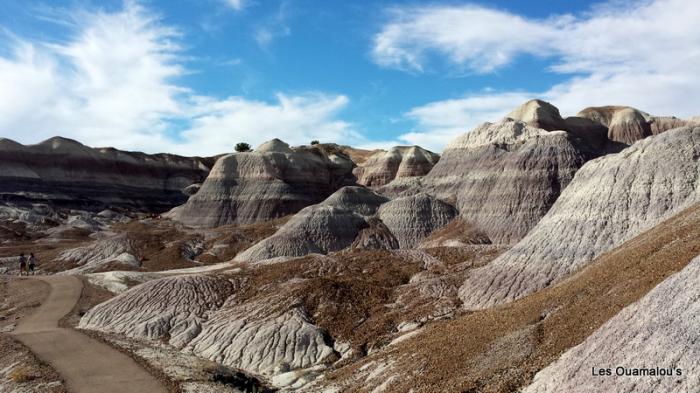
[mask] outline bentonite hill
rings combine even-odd
[[[0,387],[25,391],[63,391],[90,384],[88,374],[106,367],[133,380],[134,391],[250,392],[694,392],[700,388],[700,126],[693,120],[657,116],[626,106],[589,107],[565,119],[551,103],[531,99],[502,118],[484,123],[450,141],[440,155],[415,145],[370,151],[324,142],[294,147],[276,138],[246,151],[205,158],[147,154],[92,147],[59,136],[31,146],[0,139],[0,260],[3,277],[0,329],[3,341],[0,376],[8,378]],[[19,253],[31,250],[39,261],[40,280],[17,280]],[[75,372],[72,362],[92,371]]]

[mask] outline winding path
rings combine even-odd
[[[48,276],[35,278],[50,283],[51,291],[45,302],[30,316],[21,320],[13,335],[32,350],[39,358],[48,363],[62,376],[69,391],[77,393],[89,392],[102,393],[115,393],[130,392],[135,393],[166,392],[166,388],[128,356],[75,330],[58,326],[59,320],[71,311],[78,301],[82,290],[82,283],[75,276]]]

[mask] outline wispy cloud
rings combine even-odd
[[[0,60],[0,134],[26,143],[36,142],[54,135],[70,137],[94,146],[110,146],[154,152],[165,151],[191,155],[206,155],[230,151],[237,141],[246,141],[254,145],[277,136],[294,144],[308,143],[312,139],[344,141],[348,143],[361,143],[367,141],[352,125],[339,119],[339,114],[348,104],[348,98],[342,95],[315,92],[290,95],[279,93],[271,103],[236,96],[220,99],[200,95],[177,82],[190,71],[183,66],[187,58],[180,44],[181,34],[174,28],[164,25],[156,15],[134,2],[128,2],[120,12],[84,11],[81,18],[86,24],[77,24],[69,39],[64,44],[30,41],[8,36]],[[236,59],[226,64],[238,64]]]
[[[432,67],[444,67],[470,70],[479,73],[488,73],[515,62],[518,56],[527,55],[549,58],[551,65],[547,71],[567,75],[567,79],[544,90],[526,94],[508,91],[467,95],[462,99],[434,102],[412,110],[405,115],[417,121],[415,130],[402,136],[407,141],[431,140],[438,144],[436,134],[448,139],[474,124],[468,120],[484,118],[484,111],[472,106],[477,102],[493,103],[488,115],[495,120],[517,104],[512,98],[522,97],[523,101],[534,96],[551,101],[565,114],[572,115],[587,106],[618,104],[631,105],[655,114],[694,115],[700,112],[700,72],[700,25],[696,22],[700,14],[700,3],[680,0],[648,0],[644,1],[610,1],[581,16],[553,16],[547,19],[530,19],[504,11],[470,5],[394,8],[390,13],[390,20],[374,38],[373,58],[380,65],[414,72],[426,72]],[[497,103],[513,103],[506,107]],[[445,119],[436,124],[434,119]]]
[[[291,15],[291,4],[287,1],[282,1],[279,6],[276,12],[266,20],[261,23],[253,32],[253,37],[257,43],[261,48],[265,49],[277,39],[283,37],[289,36],[291,33],[291,29],[289,26],[288,21]]]
[[[171,83],[172,79],[182,75],[186,70],[174,60],[180,48],[175,42],[178,35],[176,31],[160,24],[135,3],[128,3],[121,13],[110,14],[99,11],[89,14],[89,23],[75,31],[73,38],[64,44],[25,41],[18,39],[9,44],[11,55],[0,58],[0,129],[4,135],[39,138],[55,134],[68,134],[82,140],[94,140],[97,135],[106,135],[108,139],[119,138],[122,144],[129,145],[158,141],[164,129],[159,119],[176,115],[182,111],[180,96],[188,93],[186,89]]]

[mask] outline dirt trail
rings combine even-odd
[[[32,350],[40,358],[48,363],[62,376],[69,391],[77,393],[88,392],[110,393],[127,392],[137,393],[144,392],[166,392],[165,388],[152,376],[126,355],[75,330],[58,327],[58,321],[72,310],[79,298],[83,286],[80,280],[72,276],[48,276],[35,278],[47,282],[51,287],[51,293],[44,303],[30,316],[21,320],[13,335]]]

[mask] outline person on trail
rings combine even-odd
[[[28,259],[28,268],[27,275],[29,275],[29,271],[31,271],[32,275],[35,275],[36,259],[33,253],[30,253],[30,255]]]
[[[20,275],[21,277],[26,269],[26,259],[23,253],[21,253],[19,257],[19,261]]]

